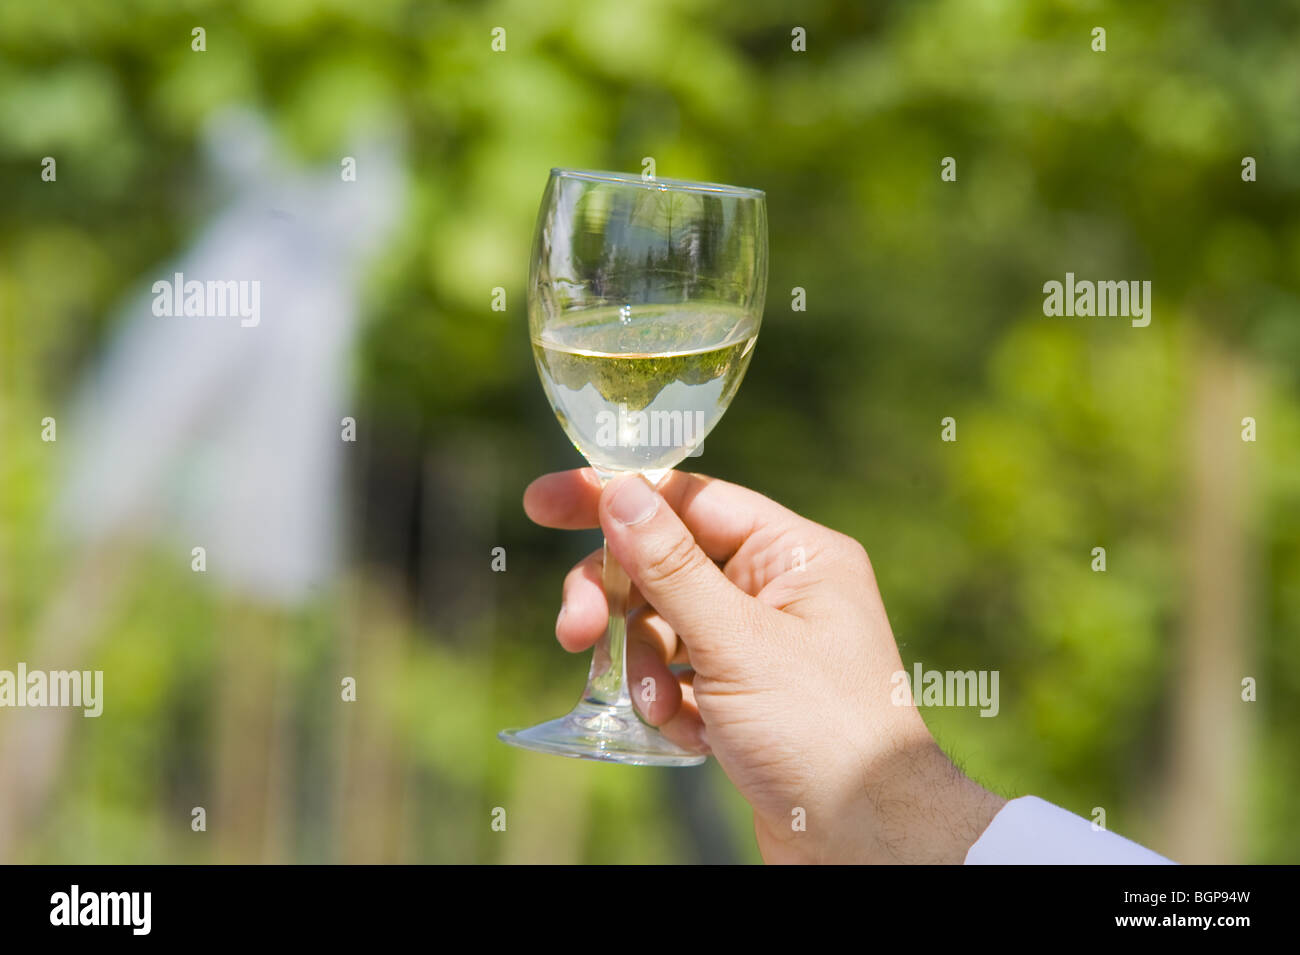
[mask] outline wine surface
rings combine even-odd
[[[748,364],[758,331],[758,321],[744,310],[697,304],[676,306],[655,305],[576,311],[548,322],[533,341],[534,355],[551,405],[572,442],[594,467],[605,472],[642,471],[654,478],[678,464],[700,444],[730,404]]]

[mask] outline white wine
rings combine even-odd
[[[647,305],[577,311],[546,323],[532,345],[541,377],[556,415],[575,447],[597,470],[605,472],[641,471],[656,479],[696,449],[729,405],[746,370],[758,332],[758,318],[741,309],[696,304],[675,306]]]

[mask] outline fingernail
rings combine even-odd
[[[657,509],[659,498],[643,478],[637,477],[623,481],[614,492],[609,504],[609,510],[614,519],[625,525],[634,525],[649,519]]]

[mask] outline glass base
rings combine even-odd
[[[566,716],[525,729],[502,730],[497,737],[508,744],[537,752],[633,765],[664,766],[694,766],[707,762],[707,756],[679,747],[656,730],[642,723],[629,704],[625,706],[604,705],[582,701]]]

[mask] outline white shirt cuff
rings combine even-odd
[[[1103,829],[1097,829],[1087,820],[1034,796],[1026,796],[1009,801],[967,853],[965,865],[989,864],[1156,865],[1171,865],[1175,863],[1129,840]]]

